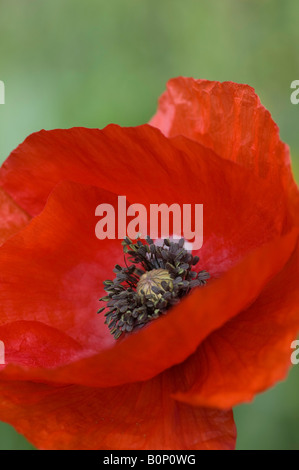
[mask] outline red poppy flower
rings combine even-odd
[[[30,136],[9,157],[0,170],[1,195],[0,297],[1,301],[0,338],[5,345],[6,364],[0,367],[0,419],[11,424],[37,447],[45,449],[230,449],[234,447],[236,434],[231,408],[284,378],[290,366],[290,345],[299,330],[298,247],[298,219],[299,195],[291,173],[288,148],[280,141],[277,127],[249,86],[179,78],[170,81],[167,92],[161,97],[159,110],[149,125],[125,129],[112,124],[103,130],[79,128],[39,132]],[[122,262],[122,247],[118,240],[98,240],[95,236],[95,208],[102,202],[117,206],[117,195],[125,195],[131,203],[202,203],[204,207],[204,243],[199,251],[200,267],[209,271],[211,278],[205,287],[194,289],[165,315],[119,340],[115,340],[100,316],[95,315],[105,279],[110,279],[114,264]]]

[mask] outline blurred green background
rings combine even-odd
[[[0,106],[0,161],[4,160],[15,147],[29,134],[40,129],[65,128],[74,126],[103,127],[111,122],[127,126],[146,123],[156,110],[157,100],[169,78],[180,75],[223,81],[229,80],[251,84],[280,127],[282,139],[290,145],[295,174],[299,179],[299,105],[291,105],[290,98],[292,81],[299,78],[299,0],[110,0],[47,0],[0,0],[0,78],[6,85],[6,104]],[[235,414],[238,430],[237,449],[299,449],[299,399],[299,365],[293,368],[287,380],[269,391],[257,397],[253,403],[236,407]],[[7,424],[0,423],[0,449],[31,449],[30,445]]]

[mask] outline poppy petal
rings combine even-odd
[[[176,143],[166,138],[156,129],[147,125],[131,128],[124,128],[114,125],[109,125],[104,130],[80,128],[64,130],[43,131],[30,135],[9,157],[2,166],[0,172],[0,184],[14,200],[32,216],[37,215],[43,208],[50,193],[60,181],[69,180],[84,184],[94,185],[118,194],[126,194],[132,202],[141,201],[155,202],[158,193],[167,204],[169,198],[177,200],[181,193],[184,197],[184,203],[195,200],[201,185],[211,192],[216,186],[213,177],[217,180],[218,193],[222,193],[228,184],[238,183],[238,189],[246,187],[244,174],[235,166],[230,166],[208,149],[187,139],[181,141],[176,149]],[[274,200],[273,204],[281,211],[285,207],[274,203],[277,198],[272,184],[261,188],[260,191],[269,191]],[[232,180],[232,171],[237,172]],[[259,179],[259,184],[263,186],[263,182]],[[250,178],[247,171],[246,178]]]
[[[241,259],[244,254],[290,228],[287,203],[283,192],[271,182],[267,182],[255,177],[238,165],[220,158],[211,151],[188,139],[183,139],[175,143],[166,138],[157,130],[147,125],[136,128],[122,128],[112,125],[103,130],[77,128],[66,130],[44,131],[31,135],[9,157],[0,170],[0,180],[10,195],[32,215],[38,214],[43,208],[52,190],[60,181],[68,180],[100,187],[115,194],[127,196],[131,203],[142,203],[148,208],[151,204],[204,204],[204,243],[199,255],[205,268],[213,275],[220,275]]]
[[[153,190],[159,203],[166,194],[167,199],[179,197],[183,204],[185,192],[190,201],[197,201],[198,196],[208,208],[205,223],[207,241],[201,250],[204,267],[216,276],[205,288],[196,290],[169,313],[142,330],[116,343],[102,320],[95,315],[104,279],[111,278],[113,265],[123,260],[120,242],[116,240],[97,240],[95,236],[95,207],[102,202],[116,204],[116,195],[103,189],[66,182],[59,184],[52,193],[43,212],[32,220],[30,224],[1,247],[0,254],[2,266],[0,292],[3,315],[2,322],[10,322],[22,319],[43,322],[62,331],[79,342],[90,357],[55,370],[23,369],[21,365],[7,364],[1,376],[27,377],[64,382],[80,381],[84,385],[108,387],[132,381],[149,379],[169,367],[186,359],[206,336],[251,303],[269,280],[284,266],[292,251],[296,235],[279,237],[284,228],[285,209],[282,202],[273,205],[273,189],[256,178],[249,178],[247,172],[240,166],[222,159],[206,151],[196,143],[186,139],[186,153],[179,152],[160,132],[148,126],[137,129],[123,129],[113,126],[104,132],[105,140],[100,131],[96,132],[97,143],[103,142],[104,175],[101,181],[115,189],[118,183],[133,197],[137,188],[140,202],[148,206]],[[116,134],[123,147],[132,149],[132,155],[144,156],[146,163],[153,162],[147,153],[151,142],[154,155],[154,167],[162,171],[150,172],[143,185],[133,185],[124,180],[125,170],[120,175],[111,173],[110,167],[115,159],[127,164],[129,154],[122,155],[114,140]],[[171,175],[172,170],[178,181],[176,187],[171,181],[163,186],[152,187],[152,173],[158,184],[160,173]],[[176,158],[176,167],[166,166],[162,158],[158,158],[160,151],[166,160]],[[190,186],[190,173],[188,169],[192,164],[195,171],[194,188]],[[185,311],[190,311],[187,323]],[[145,171],[138,165],[136,171]],[[111,366],[115,372],[111,376]]]
[[[0,336],[1,340],[5,346],[5,362],[22,364],[23,367],[56,367],[59,365],[64,364],[82,356],[82,348],[79,343],[65,333],[43,323],[35,321],[27,321],[22,320],[0,325]],[[5,366],[0,365],[0,370]]]
[[[31,218],[24,210],[20,208],[2,188],[0,188],[0,245],[28,224]]]
[[[299,191],[292,174],[289,147],[280,140],[279,129],[273,120],[270,113],[262,105],[259,98],[250,86],[231,82],[222,82],[203,80],[196,80],[192,78],[179,77],[170,80],[167,85],[167,89],[160,98],[158,111],[149,123],[158,128],[168,137],[185,136],[202,144],[207,148],[211,149],[223,158],[236,162],[249,169],[253,173],[277,186],[277,193],[281,192],[280,184],[288,196],[289,211],[294,222],[298,227],[299,199]]]
[[[72,449],[133,450],[147,449],[152,450],[233,449],[235,445],[236,431],[231,409],[230,411],[193,407],[179,403],[169,396],[176,383],[181,381],[178,375],[168,372],[150,381],[121,387],[105,389],[89,388],[74,385],[55,387],[43,384],[23,382],[21,387],[17,382],[0,383],[1,402],[0,407],[0,419],[12,424],[18,432],[22,433],[36,446],[41,449]]]
[[[258,97],[250,86],[231,82],[222,82],[203,80],[196,80],[192,78],[179,77],[170,80],[167,85],[167,91],[162,94],[159,101],[159,108],[155,116],[151,119],[150,124],[160,129],[166,136],[171,137],[182,135],[199,142],[206,147],[211,149],[223,158],[231,160],[245,166],[261,177],[276,180],[285,179],[288,184],[291,180],[289,149],[286,144],[282,143],[279,137],[279,130],[268,111],[262,106]]]
[[[203,289],[197,289],[164,316],[135,333],[129,335],[122,340],[114,341],[102,319],[96,316],[98,293],[103,280],[110,277],[112,266],[122,257],[118,240],[97,240],[94,233],[94,209],[101,200],[115,202],[115,196],[98,188],[81,186],[75,183],[64,182],[54,190],[43,212],[31,221],[29,225],[0,248],[1,263],[5,268],[1,276],[0,290],[2,310],[2,323],[20,320],[39,321],[62,331],[80,343],[88,357],[55,369],[26,368],[21,364],[7,364],[1,376],[19,379],[26,377],[33,379],[107,387],[150,378],[173,365],[181,362],[194,352],[199,344],[205,337],[254,301],[267,282],[284,266],[291,254],[298,235],[296,231],[284,237],[279,237],[251,252],[239,263],[219,278],[212,281]]]
[[[101,189],[91,187],[85,188],[72,183],[63,183],[49,200],[46,210],[40,215],[36,217],[21,231],[5,243],[0,250],[0,256],[2,269],[0,274],[1,324],[24,320],[44,323],[63,332],[72,337],[88,350],[93,349],[99,343],[109,345],[113,340],[107,328],[98,329],[100,322],[96,313],[99,307],[99,297],[104,294],[103,281],[111,276],[113,268],[122,256],[122,247],[118,240],[97,240],[95,233],[96,220],[95,211],[98,204],[104,202],[115,206],[117,199],[115,195]]]
[[[189,391],[176,394],[177,399],[190,404],[201,406],[217,406],[223,408],[233,406],[242,402],[252,400],[255,394],[265,390],[280,380],[284,379],[291,365],[291,343],[296,339],[299,329],[299,318],[298,314],[299,296],[298,280],[299,276],[299,245],[296,249],[284,269],[272,279],[255,302],[246,310],[209,336],[190,359],[189,367],[193,367],[193,376],[197,377],[193,386]]]

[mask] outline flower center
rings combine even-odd
[[[138,282],[136,287],[137,293],[140,297],[150,295],[152,299],[158,299],[163,295],[157,292],[161,290],[165,292],[162,285],[162,281],[166,282],[168,290],[171,291],[173,287],[172,279],[169,272],[165,269],[154,269],[151,271],[149,271],[143,274]]]
[[[113,280],[104,281],[104,288],[107,294],[99,300],[107,302],[107,307],[100,308],[98,313],[102,312],[107,308],[105,322],[116,340],[125,332],[130,332],[134,329],[139,328],[163,314],[190,292],[193,288],[205,285],[206,281],[210,276],[206,271],[197,272],[192,269],[199,261],[198,256],[194,256],[184,248],[184,238],[175,243],[165,238],[163,246],[158,246],[148,237],[143,244],[140,239],[135,243],[127,237],[122,243],[125,257],[125,268],[117,264],[113,270],[116,276]]]

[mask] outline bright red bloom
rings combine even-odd
[[[284,378],[290,365],[290,345],[299,331],[298,242],[299,194],[291,174],[288,148],[280,141],[277,127],[249,86],[179,78],[170,81],[167,92],[161,97],[159,110],[149,125],[132,128],[109,126],[103,130],[76,128],[68,130],[41,131],[28,137],[9,157],[0,170],[1,195],[0,297],[1,301],[0,339],[5,343],[6,365],[0,367],[0,419],[12,424],[40,449],[231,449],[235,443],[235,428],[231,408]],[[121,340],[115,341],[99,317],[95,315],[104,280],[110,278],[114,264],[123,260],[120,241],[99,240],[94,236],[96,206],[102,202],[117,205],[117,195],[126,195],[128,201],[142,203],[147,207],[153,203],[202,203],[204,207],[204,243],[199,253],[201,266],[213,276],[205,288],[194,290],[167,314]]]

